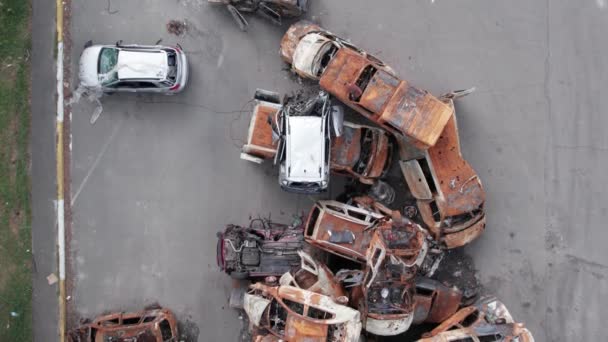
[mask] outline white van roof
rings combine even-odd
[[[325,168],[325,163],[324,156],[326,152],[324,118],[316,116],[287,116],[287,128],[288,132],[286,142],[287,154],[286,152],[287,176],[290,181],[302,181],[311,182],[324,180]]]

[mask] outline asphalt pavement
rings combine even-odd
[[[55,211],[56,190],[55,137],[56,107],[55,93],[56,87],[55,77],[56,71],[54,59],[55,43],[55,6],[53,1],[33,0],[32,7],[31,92],[31,109],[32,113],[30,130],[31,188],[33,272],[32,276],[33,294],[32,302],[33,324],[33,337],[35,341],[45,341],[54,340],[57,335],[57,324],[58,306],[56,285],[50,286],[46,278],[51,273],[58,274],[56,247],[57,239]]]
[[[608,146],[605,87],[608,82],[608,45],[603,44],[608,27],[608,9],[604,0],[566,1],[491,1],[485,0],[415,1],[312,0],[308,17],[384,60],[405,79],[436,94],[476,86],[477,92],[457,101],[457,113],[464,155],[478,172],[487,190],[487,232],[466,249],[472,255],[485,288],[506,303],[515,318],[526,323],[538,341],[603,341],[601,323],[608,312],[601,299],[608,295],[608,254],[605,249],[608,175],[605,171]],[[85,42],[112,43],[121,39],[126,43],[153,44],[181,44],[190,59],[190,82],[185,92],[175,96],[115,95],[102,98],[104,110],[96,124],[88,123],[95,106],[83,100],[72,108],[72,165],[73,231],[71,243],[74,288],[71,304],[78,316],[87,317],[114,310],[134,310],[155,302],[173,309],[200,341],[236,341],[242,323],[226,303],[231,281],[215,268],[215,234],[228,223],[246,224],[251,216],[272,214],[273,220],[290,222],[293,215],[309,209],[313,199],[280,191],[274,169],[239,160],[239,152],[247,129],[252,95],[257,87],[285,93],[298,88],[278,56],[279,40],[286,29],[250,16],[250,32],[242,33],[223,8],[212,8],[205,0],[72,1],[72,70]],[[179,38],[168,33],[165,26],[170,19],[187,20],[188,32]]]

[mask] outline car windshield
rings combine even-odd
[[[99,71],[99,78],[103,85],[106,85],[112,83],[118,79],[116,67],[117,63],[119,50],[114,48],[102,48],[101,52],[100,52],[98,69]]]

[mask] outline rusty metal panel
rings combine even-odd
[[[416,199],[421,200],[433,200],[433,195],[418,160],[410,160],[408,161],[400,161],[399,164],[401,168],[402,173],[405,179],[411,193]]]
[[[387,105],[379,120],[380,123],[391,127],[398,130],[412,139],[413,144],[417,147],[423,149],[431,147],[435,144],[453,112],[451,108],[437,98],[425,91],[412,86],[406,81],[402,81],[395,93],[392,99]]]
[[[293,315],[288,315],[285,324],[285,337],[287,341],[300,342],[326,342],[328,333],[328,325],[313,323],[307,320],[305,320]]]
[[[440,191],[441,195],[437,202],[443,216],[453,216],[473,211],[480,208],[485,200],[485,192],[477,174],[467,161],[462,157],[459,138],[457,123],[455,115],[452,115],[446,125],[445,128],[435,146],[428,149],[428,160],[433,172],[435,179],[436,186]]]
[[[369,83],[365,89],[359,102],[361,106],[374,113],[379,113],[383,112],[390,99],[395,95],[395,92],[400,83],[399,79],[383,70],[377,70],[369,82]]]
[[[243,148],[244,153],[265,159],[273,158],[276,153],[277,145],[273,140],[272,135],[272,127],[270,122],[274,122],[276,113],[280,110],[281,106],[277,104],[261,101],[257,101],[256,105],[255,105],[248,132],[247,143]]]
[[[361,140],[362,130],[360,129],[352,128],[345,124],[343,133],[340,137],[336,137],[332,139],[331,155],[332,169],[340,170],[351,169],[353,168],[359,159],[361,150]]]
[[[378,178],[384,176],[389,167],[392,160],[393,147],[388,135],[386,132],[379,130],[374,130],[374,140],[375,142],[373,152],[368,165],[365,170],[364,175],[369,178]]]
[[[365,67],[371,63],[362,55],[348,48],[341,48],[328,64],[319,81],[321,88],[325,90],[341,101],[361,114],[375,121],[374,113],[366,110],[354,102],[350,100],[347,87],[350,84],[354,84]]]
[[[467,244],[475,239],[481,235],[485,229],[486,223],[486,219],[484,214],[480,219],[472,225],[463,230],[454,233],[446,234],[440,240],[449,248],[454,248],[463,246]]]

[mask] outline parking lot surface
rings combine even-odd
[[[435,94],[475,86],[477,91],[456,103],[464,155],[478,172],[487,190],[487,232],[466,249],[472,256],[486,290],[500,297],[518,320],[526,322],[538,341],[600,340],[600,320],[608,311],[599,299],[608,296],[608,259],[604,246],[608,233],[605,229],[608,139],[603,131],[608,124],[603,108],[608,104],[602,93],[608,81],[608,46],[599,44],[608,28],[608,11],[603,1],[568,2],[564,1],[416,1],[311,0],[308,17],[383,59],[403,78]],[[72,0],[72,71],[76,75],[78,57],[86,40],[110,44],[121,39],[126,43],[182,45],[190,60],[190,81],[184,93],[175,96],[119,95],[103,97],[103,113],[93,126],[89,121],[94,106],[83,100],[72,107],[72,263],[74,287],[72,308],[78,316],[91,317],[106,311],[135,310],[155,301],[174,310],[198,341],[237,341],[242,322],[227,304],[231,281],[215,267],[216,234],[226,223],[246,224],[251,216],[272,214],[273,220],[290,223],[293,215],[309,209],[313,199],[280,191],[275,170],[238,159],[249,121],[250,100],[257,87],[286,93],[298,88],[278,56],[279,40],[286,29],[250,16],[250,32],[241,32],[223,8],[214,8],[202,0],[90,1]],[[182,37],[169,34],[165,26],[170,19],[186,20],[188,29]]]

